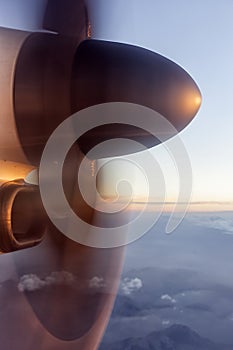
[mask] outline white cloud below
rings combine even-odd
[[[42,289],[43,288],[47,286],[56,285],[62,285],[72,284],[75,280],[75,278],[73,274],[69,272],[65,271],[57,271],[53,272],[44,278],[43,279],[34,274],[30,274],[24,275],[20,278],[20,280],[18,284],[18,289],[21,293],[26,291],[31,292]]]
[[[167,294],[163,294],[165,295],[162,295],[160,299],[164,301],[168,301],[174,304],[176,303],[176,300],[169,295]]]
[[[143,286],[142,280],[136,277],[136,278],[131,279],[129,278],[124,278],[121,282],[120,289],[123,295],[129,295],[136,291],[140,290]]]
[[[101,277],[96,276],[92,278],[89,282],[89,288],[94,289],[101,289],[105,287],[105,283],[103,278]]]

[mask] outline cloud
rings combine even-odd
[[[190,216],[191,221],[195,224],[199,226],[210,228],[221,231],[222,232],[226,234],[233,234],[233,219],[226,214],[214,215],[207,215],[205,212],[205,215],[194,215]]]
[[[129,295],[136,291],[140,290],[143,286],[142,280],[141,279],[136,277],[137,278],[131,278],[133,279],[128,278],[124,278],[121,282],[120,288],[121,292],[125,295]]]
[[[42,289],[43,288],[47,286],[56,285],[63,285],[72,284],[75,280],[75,278],[73,274],[69,272],[65,271],[56,271],[54,272],[42,279],[36,275],[35,274],[31,274],[23,275],[20,279],[19,283],[18,284],[18,290],[21,292],[28,291],[26,292],[31,292]]]
[[[167,326],[170,325],[171,321],[169,320],[163,320],[162,323],[163,326]]]
[[[92,278],[89,282],[89,288],[94,289],[100,289],[105,287],[106,286],[103,278],[101,277],[96,276]]]
[[[176,300],[169,295],[167,294],[165,294],[161,296],[160,299],[164,301],[168,301],[174,304],[176,303]]]
[[[18,284],[18,289],[20,292],[29,291],[31,292],[32,291],[38,290],[45,286],[46,284],[46,282],[42,280],[37,276],[33,274],[27,274],[29,275],[25,275],[20,278],[20,282]]]

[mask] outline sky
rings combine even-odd
[[[7,27],[26,30],[36,30],[41,28],[43,19],[44,10],[47,4],[47,0],[19,0],[21,1],[15,0],[10,0],[8,1],[4,0],[0,0],[0,25],[3,27]]]
[[[233,122],[232,116],[233,104],[232,94],[233,88],[232,70],[233,54],[232,36],[233,28],[232,16],[233,6],[232,0],[197,0],[193,1],[179,0],[173,1],[165,0],[161,1],[149,0],[144,1],[138,0],[87,0],[92,13],[91,17],[93,38],[124,42],[145,47],[166,56],[180,65],[192,76],[200,88],[203,99],[202,106],[197,116],[186,129],[180,133],[190,157],[193,171],[193,201],[233,201],[233,140],[232,136]],[[9,27],[32,30],[40,28],[46,1],[12,0],[0,0],[0,25]],[[175,170],[164,150],[159,146],[153,150],[154,156],[160,160],[166,181],[167,199],[172,201],[176,196],[178,191]],[[138,179],[138,193],[143,195],[143,190]]]

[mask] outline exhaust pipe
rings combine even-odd
[[[0,160],[0,233],[0,252],[6,253],[34,246],[38,244],[42,241],[46,227],[46,217],[41,200],[38,186],[37,173],[33,167],[23,164]]]

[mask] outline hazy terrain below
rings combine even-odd
[[[225,349],[225,345],[217,344],[230,344],[226,349],[233,349],[233,256],[233,212],[216,212],[212,213],[190,213],[172,235],[163,234],[168,217],[164,215],[157,224],[144,237],[128,246],[124,271],[117,298],[110,322],[103,340],[103,344],[111,343],[110,350],[143,349],[170,350],[183,349]],[[183,334],[179,336],[180,327],[171,327],[175,325],[184,325],[183,332],[195,335],[189,338],[189,345],[181,345]],[[161,345],[161,337],[167,339],[169,345]],[[200,347],[195,344],[195,338],[200,340]],[[100,349],[107,349],[105,345]]]

